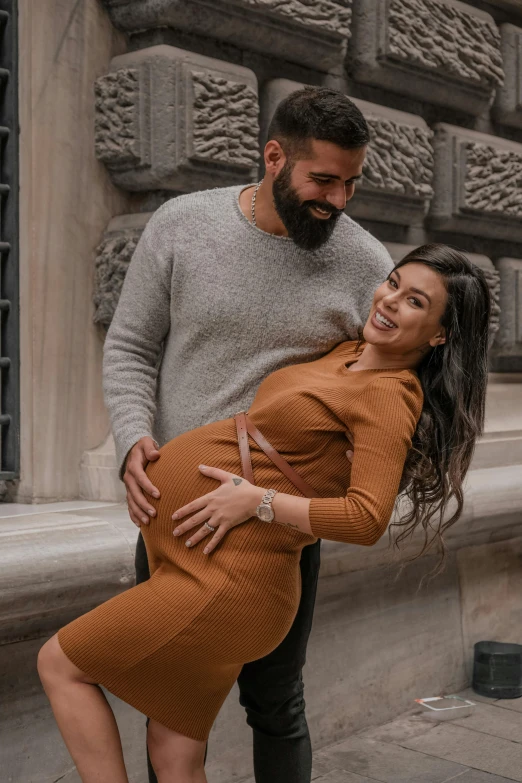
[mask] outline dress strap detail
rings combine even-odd
[[[291,466],[266,439],[250,420],[245,412],[239,412],[234,417],[236,424],[237,434],[243,474],[244,478],[255,484],[253,473],[248,437],[249,434],[266,455],[304,496],[310,498],[316,498],[321,497]]]

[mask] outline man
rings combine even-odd
[[[264,156],[266,173],[262,184],[205,191],[171,199],[152,216],[135,251],[105,346],[104,385],[131,516],[136,525],[147,524],[154,513],[142,491],[160,496],[145,474],[146,463],[161,458],[156,446],[183,432],[248,408],[262,379],[283,365],[316,359],[347,338],[355,339],[366,319],[375,289],[385,278],[393,265],[384,247],[343,212],[361,175],[369,137],[368,126],[357,106],[341,93],[325,88],[303,88],[280,102],[270,126]],[[239,678],[240,700],[254,734],[254,763],[256,783],[309,783],[311,776],[311,746],[304,710],[302,671],[312,621],[319,567],[319,543],[304,548],[301,561],[302,599],[294,624],[284,642],[264,659],[245,665]],[[149,577],[145,549],[140,535],[136,555],[137,582]],[[157,780],[149,766],[150,781]]]

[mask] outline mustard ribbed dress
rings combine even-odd
[[[199,463],[242,474],[234,420],[229,418],[180,435],[161,448],[161,458],[147,468],[148,476],[161,492],[160,500],[149,499],[158,512],[148,527],[142,527],[152,578],[112,599],[64,627],[59,633],[59,643],[70,660],[89,676],[135,708],[169,728],[194,739],[205,740],[225,698],[245,663],[265,656],[281,642],[292,625],[300,601],[300,549],[320,538],[365,545],[374,544],[385,530],[392,512],[405,460],[422,406],[422,390],[414,371],[348,370],[349,365],[358,358],[357,343],[345,342],[318,360],[277,370],[262,383],[248,414],[253,422],[289,463],[323,496],[310,501],[310,522],[313,536],[274,523],[266,524],[255,518],[232,529],[212,555],[204,556],[202,544],[190,549],[184,545],[190,534],[174,538],[172,514],[183,505],[217,487],[219,483],[200,474]],[[299,494],[254,442],[250,442],[256,485],[291,494]],[[346,457],[348,429],[354,436],[354,459],[351,467]]]

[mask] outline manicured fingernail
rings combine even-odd
[[[179,529],[175,529],[173,532],[174,537],[175,536],[179,536],[181,532]]]
[[[152,496],[156,498],[156,499],[160,497],[160,493],[157,490],[152,493],[154,495]]]
[[[148,522],[148,518],[146,517],[142,517],[141,519],[142,523],[147,524]]]
[[[206,547],[203,551],[203,553],[207,555],[208,553],[209,555],[209,549],[207,548]]]
[[[192,543],[189,539],[186,543],[187,548],[188,547],[191,547],[192,545]]]
[[[176,513],[175,513],[172,515],[172,519],[175,520],[179,518],[178,514]]]
[[[205,465],[199,465],[199,469],[202,470],[204,470],[208,467]]]
[[[146,512],[150,515],[149,516],[153,517],[155,515],[155,511],[152,509],[148,509],[148,512]]]

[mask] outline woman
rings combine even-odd
[[[147,468],[151,479],[161,492],[156,518],[144,532],[152,578],[67,625],[41,649],[38,669],[61,731],[83,781],[127,782],[117,727],[99,683],[150,717],[148,747],[159,782],[204,783],[204,746],[213,721],[244,663],[264,656],[281,642],[291,625],[299,602],[299,559],[301,548],[318,537],[372,546],[386,530],[399,490],[414,502],[403,519],[406,533],[421,525],[438,535],[462,513],[462,483],[483,423],[487,367],[489,292],[482,272],[457,251],[442,245],[427,245],[407,255],[377,290],[364,332],[365,345],[343,343],[317,361],[281,369],[262,382],[248,418],[299,474],[291,480],[254,441],[249,441],[255,484],[239,474],[250,469],[241,431],[242,461],[234,419],[224,420],[181,435],[163,447],[161,459]],[[355,445],[351,472],[344,455],[349,431]],[[448,501],[454,495],[458,506],[450,520],[442,520]],[[213,532],[203,547],[192,548]]]

